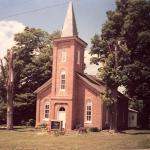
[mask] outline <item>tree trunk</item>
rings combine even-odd
[[[111,131],[115,131],[115,125],[114,121],[115,123],[114,118],[114,112],[111,112],[110,115],[110,126],[109,130]]]
[[[8,50],[8,54],[7,52],[8,58],[8,68],[7,77],[8,75],[7,80],[7,128],[8,130],[12,130],[13,128],[13,54],[12,50]]]
[[[110,119],[109,124],[109,130],[113,130],[114,129],[113,120],[113,112],[111,108],[110,109],[109,113],[110,115],[109,121]],[[110,107],[112,107],[111,105]]]
[[[7,130],[12,130],[13,128],[13,91],[12,86],[8,88],[7,91]]]
[[[111,106],[109,107],[111,107],[110,110],[110,117],[109,126],[110,124],[109,130],[112,131],[117,132],[117,118],[118,120],[117,115],[117,105],[116,107],[117,104],[116,103]]]
[[[118,132],[118,106],[117,102],[113,105],[115,105],[115,119],[114,117],[115,121],[115,124],[114,128],[115,132]]]

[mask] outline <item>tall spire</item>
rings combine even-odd
[[[76,23],[74,12],[72,1],[69,1],[69,4],[67,12],[65,19],[64,25],[62,31],[61,37],[67,37],[74,36],[78,36],[77,28]]]

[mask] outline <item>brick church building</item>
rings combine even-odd
[[[108,128],[109,124],[109,112],[104,105],[101,96],[105,91],[105,83],[93,76],[84,73],[85,66],[84,61],[84,50],[87,45],[87,43],[78,37],[78,35],[75,17],[72,2],[69,2],[69,4],[64,24],[60,38],[53,41],[53,67],[52,78],[45,83],[34,92],[37,94],[36,113],[36,125],[43,123],[48,123],[49,125],[51,120],[59,120],[63,122],[63,128],[67,130],[71,130],[80,125],[86,127],[96,127],[100,129]],[[118,118],[117,123],[117,127],[121,129],[127,128],[128,120],[128,100],[122,94],[118,92],[118,103],[117,112]]]

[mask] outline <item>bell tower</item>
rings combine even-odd
[[[76,99],[75,93],[76,89],[76,74],[79,73],[84,73],[84,50],[87,44],[82,40],[78,37],[78,33],[77,28],[72,1],[70,1],[69,4],[66,15],[61,35],[61,38],[53,40],[53,63],[52,84],[52,95],[51,100],[52,104],[51,118],[55,119],[59,118],[58,115],[58,109],[63,107],[66,112],[65,121],[65,127],[68,129],[72,129],[75,123],[75,113],[74,107]]]

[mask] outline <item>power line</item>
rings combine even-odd
[[[27,11],[22,12],[10,15],[3,17],[0,19],[4,19],[13,17],[22,15],[30,13],[34,12],[32,13],[36,12],[47,9],[57,7],[64,5],[65,5],[69,2],[64,2],[66,3],[62,3],[48,6],[40,8],[34,9]]]
[[[30,1],[28,0],[24,0],[24,1],[16,3],[14,3],[7,5],[1,5],[0,8],[4,8],[5,7],[6,8],[11,6],[11,7],[15,5],[19,5],[29,2],[31,2],[31,0]]]

